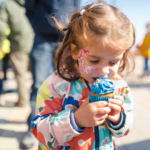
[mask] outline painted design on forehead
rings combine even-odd
[[[90,66],[86,66],[84,62],[83,55],[87,53],[89,53],[89,51],[85,49],[84,48],[81,52],[79,58],[78,56],[78,60],[82,61],[81,62],[81,66],[83,69],[83,70],[86,74],[90,74],[94,69],[94,68]]]

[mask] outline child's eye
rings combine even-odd
[[[116,62],[110,62],[109,64],[113,66],[114,64],[115,66]]]
[[[99,63],[99,60],[90,60],[91,63],[95,64]]]

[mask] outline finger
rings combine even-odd
[[[97,109],[97,111],[96,115],[102,116],[111,112],[111,108],[109,107],[105,107]]]
[[[124,104],[124,100],[123,96],[117,95],[115,95],[114,98],[115,99],[121,100]]]
[[[105,119],[108,117],[108,114],[104,114],[106,115],[97,115],[95,116],[95,120],[98,121]]]
[[[109,116],[106,118],[113,122],[116,121],[116,116],[107,115]]]
[[[93,121],[94,124],[92,125],[96,126],[101,124],[105,121],[108,116],[108,114],[106,114],[100,117],[98,117],[98,116],[94,118],[94,123]]]
[[[119,95],[114,95],[114,98],[117,99],[123,100],[123,97]]]
[[[121,111],[121,107],[115,104],[109,103],[108,102],[108,106],[115,111],[121,112],[119,111]]]
[[[118,114],[119,115],[111,116],[113,115],[108,115],[107,119],[108,119],[113,122],[117,124],[118,124],[120,120],[119,117],[120,119],[120,115]],[[119,119],[119,120],[118,120],[118,119]]]
[[[106,119],[101,120],[97,121],[97,125],[96,126],[100,125],[104,123]]]
[[[121,106],[123,105],[123,101],[122,100],[114,99],[109,99],[108,102],[109,103],[115,104]],[[109,104],[108,103],[108,105],[109,105]]]
[[[100,101],[92,103],[94,105],[98,108],[102,108],[108,105],[108,102],[106,101]]]

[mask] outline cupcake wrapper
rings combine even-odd
[[[109,101],[107,100],[114,97],[100,97],[91,95],[89,91],[90,102],[92,103],[92,102],[105,101]]]

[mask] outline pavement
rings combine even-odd
[[[138,78],[142,73],[144,61],[141,56],[137,56],[135,57],[136,61],[136,68],[134,74],[130,76],[126,79],[131,89],[132,93],[134,97],[134,110],[133,108],[134,115],[134,119],[132,128],[130,132],[127,136],[121,138],[117,138],[116,141],[118,148],[118,150],[150,150],[150,76],[142,78]],[[7,75],[8,79],[4,89],[10,91],[0,96],[0,150],[22,150],[20,147],[19,143],[27,130],[27,126],[25,122],[31,110],[30,111],[30,106],[24,107],[23,108],[15,107],[14,106],[17,101],[18,96],[16,92],[11,92],[12,89],[17,89],[17,85],[16,82],[15,77],[11,69],[9,69],[7,73]],[[29,90],[32,83],[32,80],[30,72],[28,72],[27,75],[27,84]],[[37,141],[34,146],[30,149],[27,150],[37,150]],[[2,75],[1,73],[0,76]]]

